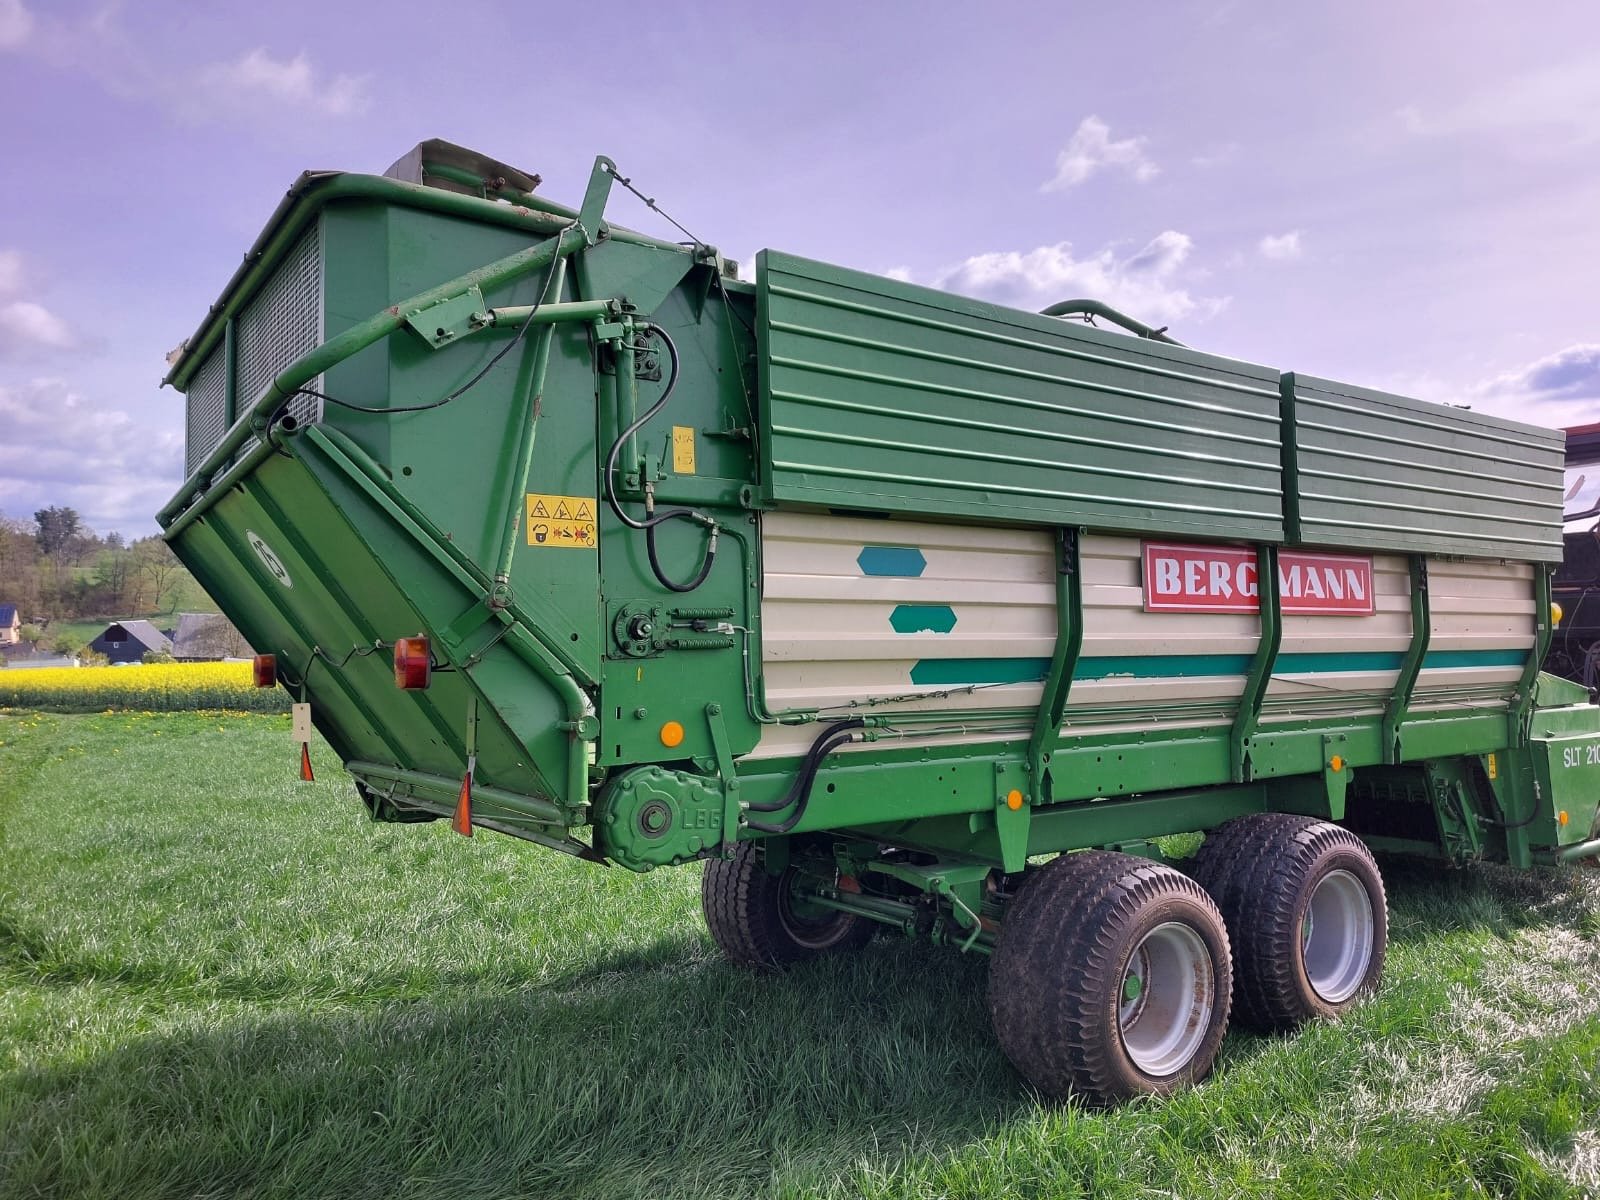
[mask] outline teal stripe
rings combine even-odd
[[[1203,654],[1087,657],[1079,660],[1075,681],[1093,681],[1111,678],[1176,678],[1243,675],[1250,667],[1250,654]],[[923,659],[912,665],[911,680],[917,685],[951,686],[1037,682],[1044,678],[1050,660],[1046,658],[978,658],[972,659]],[[1289,674],[1398,671],[1403,655],[1395,652],[1323,652],[1279,655],[1273,673]],[[1521,666],[1526,662],[1528,651],[1511,649],[1432,651],[1424,658],[1423,669],[1443,669]]]

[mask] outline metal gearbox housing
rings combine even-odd
[[[711,780],[659,767],[646,767],[623,773],[599,796],[595,817],[597,849],[620,865],[636,871],[646,871],[658,866],[679,864],[697,857],[722,842],[723,802],[722,792]]]

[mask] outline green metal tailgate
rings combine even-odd
[[[1563,433],[1454,407],[1424,402],[1291,372],[1283,377],[1284,429],[1287,444],[1285,501],[1290,539],[1310,546],[1353,547],[1548,562],[1562,560]]]
[[[1110,530],[1264,541],[1283,539],[1278,373],[1267,368],[1129,337],[768,251],[757,260],[764,486],[772,501],[1046,524],[1080,524]]]

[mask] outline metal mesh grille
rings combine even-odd
[[[236,416],[256,401],[278,373],[322,342],[322,265],[320,225],[314,223],[285,257],[279,269],[244,308],[235,321],[236,383]],[[187,394],[186,469],[192,473],[219,444],[227,431],[225,361],[224,346],[219,342],[192,378]],[[296,396],[286,408],[301,424],[319,421],[322,415],[322,403],[311,396]],[[321,376],[307,383],[308,389],[321,391]]]
[[[226,431],[225,392],[225,370],[223,347],[219,344],[209,355],[191,379],[187,395],[186,474],[193,472],[222,438]]]
[[[236,323],[237,357],[237,396],[241,411],[256,401],[278,373],[322,342],[322,305],[320,224],[313,224],[289,253],[276,273],[244,309]],[[321,418],[321,402],[311,397],[296,396],[286,410],[304,424]],[[311,390],[321,390],[321,377],[305,385]]]

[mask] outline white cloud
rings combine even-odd
[[[1600,420],[1600,343],[1578,343],[1481,383],[1473,390],[1476,406],[1507,416],[1542,424],[1576,424]]]
[[[1117,168],[1127,171],[1137,181],[1144,182],[1155,177],[1161,169],[1143,152],[1147,139],[1138,136],[1118,141],[1111,141],[1109,127],[1097,116],[1092,115],[1083,119],[1065,148],[1058,153],[1056,175],[1042,186],[1041,190],[1046,192],[1064,190],[1081,184],[1103,168]]]
[[[1394,113],[1402,131],[1416,137],[1445,137],[1493,135],[1512,145],[1547,142],[1558,148],[1590,145],[1600,140],[1600,124],[1593,115],[1600,106],[1600,57],[1593,55],[1509,78],[1498,78],[1475,94],[1431,105],[1408,104]]]
[[[62,320],[43,306],[30,301],[14,301],[0,306],[0,358],[20,357],[35,349],[63,349],[73,346],[74,340],[70,327]]]
[[[902,266],[888,268],[888,269],[882,272],[884,276],[890,279],[902,282],[913,282],[913,274],[909,268]]]
[[[199,80],[201,89],[213,100],[229,106],[244,102],[253,107],[256,100],[264,99],[291,109],[336,117],[360,114],[369,106],[367,77],[339,74],[323,78],[303,51],[289,59],[277,60],[264,48],[256,47],[233,61],[214,63],[201,69]]]
[[[30,36],[34,23],[33,17],[21,0],[0,0],[0,49],[11,49],[22,45]]]
[[[12,514],[30,513],[49,504],[73,506],[95,530],[148,531],[154,514],[175,489],[181,477],[182,434],[121,411],[95,406],[60,379],[40,378],[18,386],[0,385],[0,428],[7,432],[0,440],[0,511]]]
[[[22,258],[17,250],[0,249],[0,360],[29,358],[48,351],[69,348],[76,343],[71,327],[47,308],[33,300],[6,299],[21,292],[26,284]]]
[[[1097,299],[1155,326],[1189,317],[1205,319],[1225,307],[1228,298],[1194,297],[1180,279],[1192,249],[1192,240],[1180,231],[1163,231],[1135,253],[1123,256],[1112,246],[1087,257],[1078,257],[1068,241],[1024,251],[1001,251],[974,256],[935,277],[934,286],[1021,308],[1038,309],[1062,299],[1082,297]]]
[[[1275,261],[1292,261],[1300,259],[1303,255],[1302,234],[1300,230],[1292,230],[1282,234],[1262,236],[1258,244],[1258,250],[1262,257]]]

